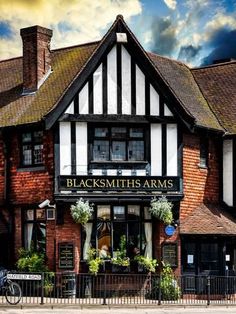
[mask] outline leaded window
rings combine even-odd
[[[26,132],[22,133],[21,137],[22,149],[22,153],[21,160],[22,166],[30,166],[39,165],[43,163],[43,132],[41,131],[28,131],[30,132]]]

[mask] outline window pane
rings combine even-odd
[[[109,135],[108,130],[108,128],[95,128],[95,137],[107,137]]]
[[[136,255],[140,254],[140,228],[139,223],[137,223],[133,222],[128,224],[128,253],[129,257],[133,258]]]
[[[93,160],[100,161],[109,160],[109,141],[94,140],[93,155]]]
[[[103,220],[97,223],[97,232],[98,246],[99,251],[100,249],[99,255],[104,258],[108,257],[110,255],[111,241],[111,223],[108,221]]]
[[[22,136],[22,142],[25,143],[33,141],[32,140],[31,133],[29,132],[27,133],[23,133]]]
[[[42,155],[43,149],[43,145],[35,145],[34,148],[34,163],[37,164],[41,164],[43,160],[42,161],[43,153]]]
[[[33,134],[35,142],[42,142],[43,135],[43,131],[35,131]]]
[[[46,224],[44,223],[36,223],[35,226],[34,230],[33,230],[36,241],[36,243],[35,243],[37,251],[44,253],[45,253],[46,249]]]
[[[125,207],[123,206],[115,206],[113,207],[114,213],[114,220],[121,220],[123,219],[124,221],[125,217]]]
[[[37,209],[36,212],[36,219],[39,220],[45,220],[46,219],[45,210],[46,209]]]
[[[141,128],[130,128],[130,137],[136,137],[134,138],[139,137],[143,137],[143,129]]]
[[[34,210],[30,209],[31,210],[27,210],[25,213],[25,220],[29,221],[34,220]]]
[[[27,223],[26,225],[25,223],[24,230],[24,239],[25,249],[29,250],[33,244],[33,223]]]
[[[112,137],[126,138],[126,128],[124,127],[114,127],[110,129],[112,130],[111,131]]]
[[[23,165],[31,165],[32,163],[32,152],[31,145],[25,145],[22,147],[23,153]]]
[[[109,204],[108,206],[100,205],[102,206],[97,206],[97,218],[99,219],[106,220],[110,220],[110,208]]]
[[[201,271],[208,270],[217,270],[219,269],[218,260],[218,244],[216,243],[202,243],[201,246],[200,265]]]
[[[129,145],[128,152],[129,160],[136,160],[134,161],[140,160],[144,160],[144,142],[142,141],[129,141]]]
[[[128,220],[139,220],[140,216],[140,206],[136,205],[129,205],[128,208]]]
[[[120,223],[120,222],[118,223],[113,223],[113,257],[116,257],[116,254],[119,249],[119,251],[121,250],[121,246],[124,245],[126,249],[126,224],[124,223]],[[125,252],[126,254],[126,250],[125,248]]]
[[[112,160],[119,160],[123,161],[126,160],[126,144],[125,142],[113,141],[112,144]]]

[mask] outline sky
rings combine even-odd
[[[16,57],[22,55],[22,44],[20,34],[20,29],[34,25],[39,25],[53,30],[53,37],[51,43],[51,49],[66,47],[101,39],[114,21],[118,14],[122,14],[126,22],[145,50],[164,56],[181,61],[192,67],[196,67],[210,64],[215,60],[230,58],[236,58],[236,0],[0,0],[0,60]]]

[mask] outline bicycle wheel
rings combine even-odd
[[[15,305],[19,303],[21,299],[22,295],[22,293],[21,288],[18,283],[12,282],[10,282],[7,287],[6,289],[5,296],[8,303],[12,305]]]

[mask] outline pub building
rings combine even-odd
[[[236,221],[235,217],[236,197],[236,161],[234,153],[236,149],[236,96],[234,91],[236,82],[236,61],[229,61],[192,69],[180,62],[145,51],[119,14],[103,38],[99,41],[54,50],[50,49],[52,31],[38,25],[21,29],[20,33],[23,43],[23,56],[0,61],[0,233],[0,265],[14,268],[19,248],[33,248],[40,252],[45,252],[48,266],[51,270],[59,272],[69,270],[79,273],[84,271],[85,260],[90,246],[99,250],[106,249],[111,257],[115,257],[122,237],[126,244],[128,257],[132,257],[134,247],[142,255],[169,263],[177,275],[184,274],[234,274],[236,265]],[[164,196],[173,204],[174,223],[169,227],[149,214],[150,200]],[[94,211],[91,219],[84,228],[73,221],[69,208],[81,198],[93,205]]]

